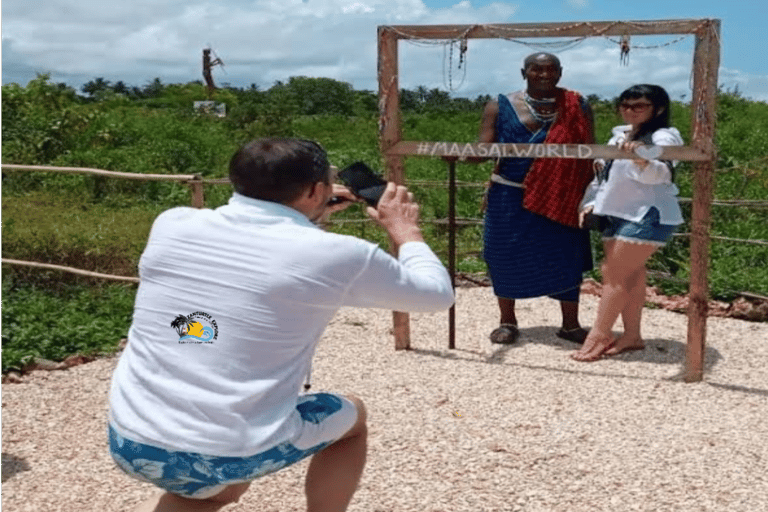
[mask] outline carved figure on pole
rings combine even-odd
[[[217,65],[224,65],[223,61],[217,57],[213,60],[211,60],[211,55],[212,49],[208,48],[203,49],[203,75],[207,86],[208,94],[208,99],[212,101],[213,93],[216,89],[212,75],[212,68]]]

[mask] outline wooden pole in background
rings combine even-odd
[[[449,206],[449,242],[448,249],[449,271],[451,278],[452,288],[455,290],[456,252],[456,210],[455,206],[456,200],[456,161],[452,159],[448,164],[449,170],[449,192],[448,196]],[[449,310],[449,349],[455,349],[455,303]]]
[[[398,55],[398,38],[395,32],[386,27],[378,27],[378,34],[379,119],[378,123],[380,147],[384,160],[386,178],[398,184],[404,184],[404,175],[403,156],[391,155],[387,151],[401,140],[401,134],[399,112]],[[410,349],[410,332],[409,315],[404,312],[393,311],[393,331],[395,339],[395,350]],[[395,248],[391,247],[393,253]]]
[[[195,175],[193,180],[189,181],[188,183],[191,189],[192,196],[191,201],[193,207],[198,208],[204,208],[204,187],[201,175]]]
[[[692,113],[692,146],[712,155],[708,161],[694,163],[693,200],[691,223],[691,275],[690,279],[685,382],[697,382],[703,379],[707,315],[708,317],[708,285],[707,281],[710,240],[709,236],[711,205],[713,194],[714,170],[716,158],[714,140],[716,115],[717,81],[720,56],[720,20],[709,20],[696,33],[693,64],[694,70]]]

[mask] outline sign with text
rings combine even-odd
[[[636,158],[614,146],[587,144],[535,144],[513,143],[472,143],[421,141],[404,141],[394,145],[387,153],[391,155],[405,155],[443,157],[455,157],[461,160],[471,159],[524,158],[564,158],[587,159],[602,158],[619,159]],[[689,146],[660,146],[648,145],[639,147],[635,153],[639,158],[692,161],[706,161],[711,159],[710,155]]]

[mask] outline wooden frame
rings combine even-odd
[[[696,35],[693,61],[692,142],[690,146],[664,150],[664,155],[679,160],[694,161],[694,184],[691,235],[691,277],[690,281],[685,381],[702,381],[708,298],[707,274],[710,212],[713,190],[713,177],[716,155],[714,142],[717,81],[720,53],[720,19],[696,19],[690,20],[616,21],[484,25],[378,26],[379,133],[381,149],[388,179],[400,184],[405,181],[404,156],[431,156],[456,155],[456,151],[477,152],[484,148],[478,144],[436,142],[402,141],[399,104],[398,61],[398,43],[401,39],[454,41],[478,38],[538,38],[689,34]],[[538,144],[498,144],[496,150],[509,152],[506,156],[516,156],[517,152],[532,151],[567,158],[621,157],[616,148],[596,145],[556,145]],[[410,349],[409,315],[393,311],[395,349]],[[455,309],[451,308],[449,320],[449,348],[454,348]],[[452,278],[454,267],[453,238],[456,224],[450,223],[449,255]],[[450,179],[449,202],[453,205],[455,166],[453,162],[449,166]]]

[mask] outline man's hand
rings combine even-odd
[[[345,209],[356,202],[360,202],[363,200],[357,198],[348,188],[342,185],[333,183],[332,186],[332,191],[331,200],[338,199],[330,203],[328,203],[318,221],[321,224],[328,220],[329,216],[334,213]]]
[[[424,241],[418,224],[419,218],[419,205],[413,202],[413,196],[405,186],[398,186],[393,182],[389,182],[375,209],[371,207],[366,208],[368,215],[378,224],[386,230],[393,244],[396,248],[407,242],[414,241]]]
[[[339,200],[328,204],[324,215],[327,216],[331,214],[345,209],[355,202],[361,202],[362,200],[358,198],[346,187],[342,185],[333,183],[332,198],[336,198]]]

